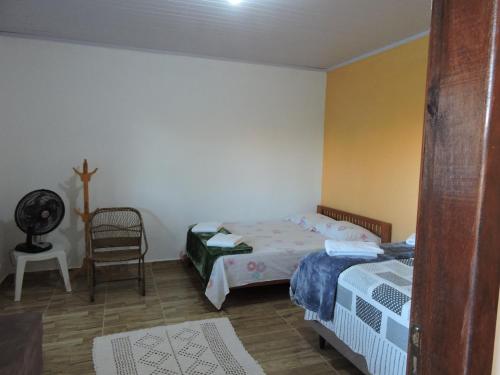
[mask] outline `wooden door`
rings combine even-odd
[[[408,361],[410,373],[414,355],[418,355],[417,374],[450,375],[470,374],[489,375],[491,371],[499,286],[500,248],[500,74],[498,57],[499,37],[499,0],[435,0],[433,5],[423,151],[412,306],[412,338],[421,347],[410,349]],[[415,327],[420,327],[420,340],[415,332]]]

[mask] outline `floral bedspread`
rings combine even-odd
[[[229,255],[218,258],[214,265],[205,293],[207,297],[216,308],[220,309],[230,288],[260,282],[290,279],[296,269],[301,258],[312,252],[324,250],[324,242],[326,238],[320,234],[307,230],[296,224],[285,220],[250,223],[225,223],[224,228],[228,229],[231,233],[243,236],[245,243],[253,247],[253,252],[248,254]]]

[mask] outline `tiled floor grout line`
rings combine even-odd
[[[107,299],[108,289],[108,285],[106,284],[105,286],[104,295],[103,310],[102,321],[101,336],[104,336],[105,322],[106,309]]]
[[[55,285],[52,289],[50,297],[47,304],[44,309],[42,313],[42,321],[45,318],[53,298],[55,294],[56,289]],[[50,276],[49,277],[50,279]]]
[[[46,307],[45,308],[42,313],[42,320],[44,316],[45,317],[48,312],[49,307],[55,294],[55,288],[53,288],[51,294],[51,295],[48,302]]]
[[[276,312],[277,314],[285,323],[287,325],[303,340],[307,341],[300,333],[297,329],[296,327],[295,327],[290,323],[278,312]],[[327,365],[327,366],[331,368],[335,371],[335,375],[339,374],[338,373],[337,369],[335,369],[328,359],[319,352],[318,353],[322,359]]]
[[[154,271],[153,266],[151,266],[151,279],[152,277],[155,292],[160,304],[160,307],[163,319],[165,324],[167,324],[167,321],[162,304],[162,301],[159,295],[157,286],[156,279]]]

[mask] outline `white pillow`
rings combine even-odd
[[[411,234],[405,241],[407,245],[411,246],[415,246],[416,242],[416,233]]]
[[[335,223],[335,220],[324,215],[316,213],[307,213],[303,214],[298,214],[287,217],[286,220],[290,221],[298,225],[307,230],[317,231],[317,228],[321,226],[325,226],[329,223]]]
[[[323,223],[317,226],[315,230],[324,236],[331,239],[339,241],[354,241],[375,242],[380,245],[381,239],[377,236],[371,232],[364,228],[349,222],[345,221],[335,221],[332,223]]]

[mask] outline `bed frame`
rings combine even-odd
[[[319,205],[317,207],[317,213],[339,221],[346,221],[360,226],[368,230],[381,238],[382,243],[387,243],[391,242],[392,230],[392,224],[378,220],[370,218],[325,206]],[[234,290],[252,287],[285,284],[287,284],[291,281],[288,279],[284,279],[282,280],[276,280],[249,284],[232,288],[229,290]]]
[[[327,342],[338,352],[349,361],[365,375],[371,375],[368,369],[368,366],[365,357],[351,350],[335,333],[324,326],[320,322],[314,321],[309,321],[305,322],[319,335],[319,345],[320,349],[324,349]]]
[[[392,224],[358,215],[353,214],[339,210],[323,206],[317,206],[317,213],[330,217],[336,220],[348,221],[363,227],[380,237],[383,243],[391,242],[392,232]],[[370,375],[365,357],[351,350],[342,340],[337,337],[335,333],[316,321],[307,321],[308,325],[319,335],[319,345],[320,349],[324,349],[327,342],[342,355],[361,371],[364,375]]]

